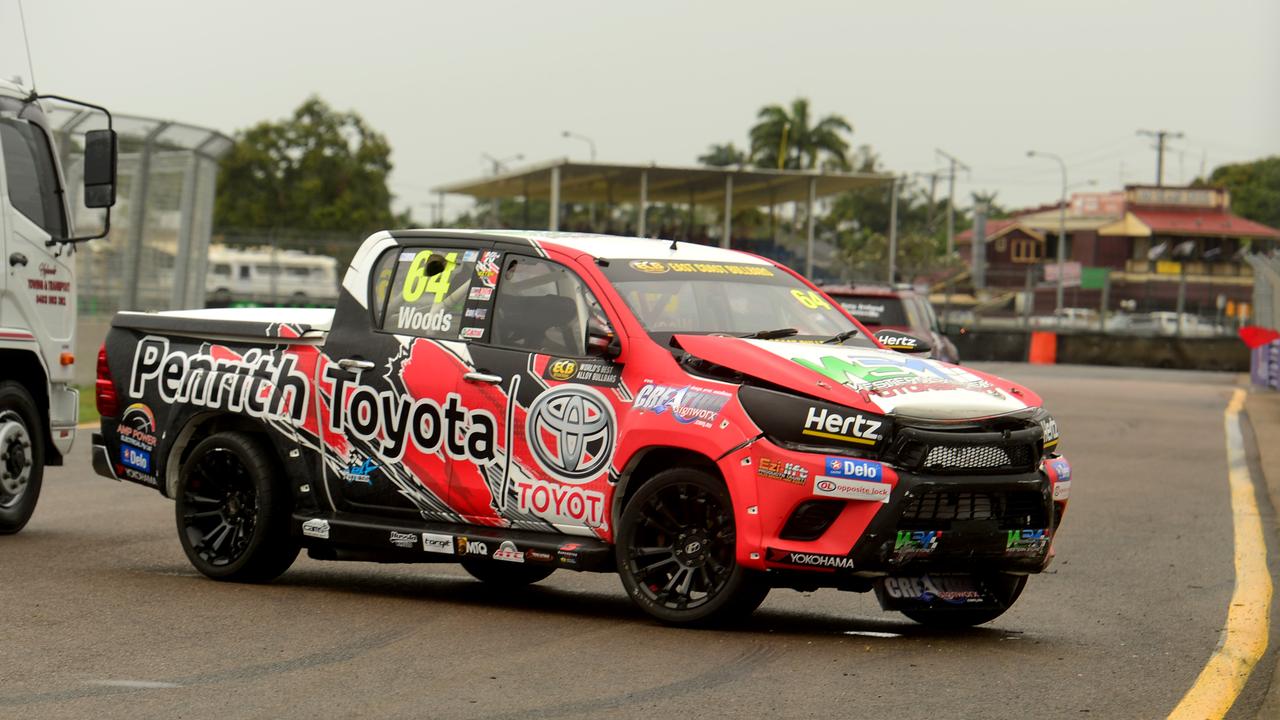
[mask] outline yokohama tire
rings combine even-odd
[[[44,448],[40,413],[26,388],[17,382],[3,380],[0,384],[0,534],[14,534],[24,527],[34,511],[41,488],[44,464]]]
[[[300,549],[299,543],[290,534],[291,498],[280,476],[278,466],[266,448],[253,436],[238,432],[220,432],[198,443],[181,466],[175,504],[175,516],[181,544],[191,563],[200,572],[213,579],[240,582],[267,582],[277,577],[290,567]]]
[[[615,548],[617,569],[628,594],[641,609],[660,621],[674,625],[708,625],[745,619],[762,603],[770,589],[761,574],[742,568],[736,561],[736,532],[730,495],[720,480],[700,470],[677,468],[658,473],[629,499],[618,525]]]

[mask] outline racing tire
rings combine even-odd
[[[615,548],[616,565],[626,592],[642,610],[659,621],[675,626],[705,626],[745,620],[764,600],[770,589],[762,574],[740,566],[736,559],[736,533],[731,499],[723,482],[707,473],[689,468],[676,468],[659,473],[643,485],[628,502],[618,524]]]
[[[1013,575],[1006,574],[993,578],[988,578],[989,587],[997,597],[998,604],[994,607],[974,608],[950,608],[946,607],[924,608],[899,611],[906,617],[916,622],[930,627],[944,629],[958,629],[972,627],[992,621],[999,617],[1011,607],[1021,594],[1028,579],[1026,575]]]
[[[290,533],[291,503],[277,464],[268,450],[250,434],[229,431],[214,434],[197,444],[180,468],[175,507],[176,524],[183,549],[193,566],[204,575],[216,580],[251,583],[268,582],[289,569],[299,553],[300,544]]]
[[[504,588],[517,588],[536,583],[550,576],[557,568],[541,566],[518,564],[472,558],[464,558],[459,561],[462,567],[475,578],[489,585]]]
[[[23,385],[13,381],[2,381],[0,385],[0,535],[17,533],[26,525],[35,509],[41,489],[44,464],[44,445],[40,433],[41,416],[30,394]]]

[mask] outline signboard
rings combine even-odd
[[[1228,202],[1226,190],[1215,188],[1156,187],[1131,187],[1126,190],[1130,204],[1149,206],[1167,206],[1189,208],[1210,208],[1227,207]]]
[[[1081,285],[1082,267],[1081,262],[1075,261],[1062,263],[1063,271],[1063,284],[1067,287],[1077,287]],[[1048,263],[1044,265],[1044,274],[1046,282],[1054,284],[1058,283],[1058,263]]]

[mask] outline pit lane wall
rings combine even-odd
[[[1072,332],[1055,334],[1056,363],[1245,372],[1250,370],[1251,356],[1249,349],[1236,337],[1188,338],[1123,335],[1111,333]],[[962,362],[995,361],[1026,362],[1029,358],[1031,332],[1023,330],[983,330],[967,329],[963,333],[949,332],[949,336],[956,343]]]

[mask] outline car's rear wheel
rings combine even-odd
[[[301,546],[289,533],[290,499],[274,460],[266,448],[252,436],[238,432],[219,432],[198,443],[181,467],[176,496],[176,521],[182,547],[195,568],[210,578],[237,582],[266,582],[282,574],[295,560]]]
[[[35,508],[41,488],[44,457],[43,444],[38,434],[40,430],[40,415],[33,400],[24,386],[12,381],[0,382],[0,534],[16,533],[26,525]]]
[[[554,571],[555,567],[511,563],[471,558],[462,558],[459,562],[466,571],[477,579],[494,586],[511,588],[524,586],[538,582],[550,576]]]
[[[762,575],[742,567],[736,562],[736,533],[733,510],[728,491],[718,479],[700,470],[677,468],[659,473],[642,486],[626,504],[616,533],[616,562],[624,587],[637,605],[650,615],[666,623],[678,625],[708,624],[745,618],[761,604],[770,590]]]
[[[1021,594],[1027,581],[1027,576],[1003,574],[983,579],[988,591],[995,595],[996,605],[977,608],[939,606],[901,611],[903,615],[917,622],[931,627],[944,628],[958,628],[971,627],[989,622],[999,617],[1011,607]]]

